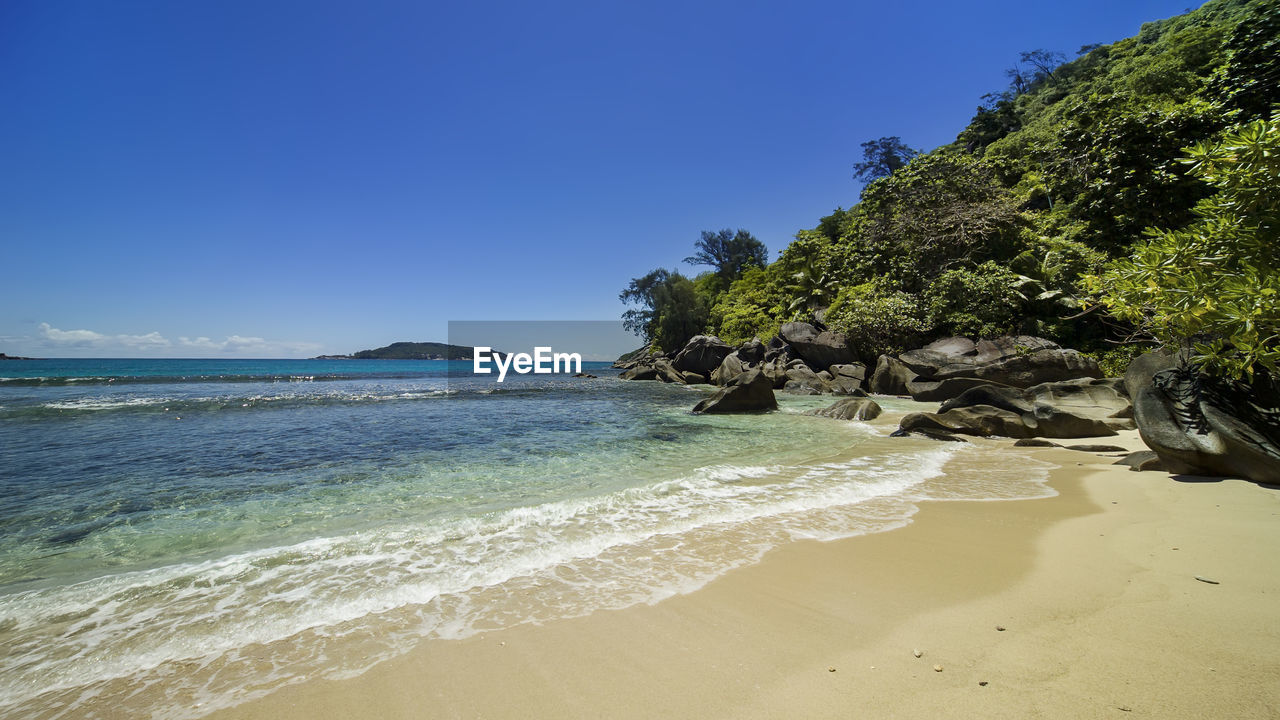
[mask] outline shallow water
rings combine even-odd
[[[1045,496],[1047,467],[975,445],[886,437],[893,423],[840,422],[800,414],[832,399],[780,396],[782,411],[765,415],[693,416],[688,409],[711,389],[619,381],[608,367],[588,368],[599,380],[563,376],[471,377],[458,364],[424,361],[66,361],[10,361],[0,371],[0,716],[93,717],[124,711],[158,717],[187,718],[309,676],[350,676],[427,638],[455,638],[490,629],[654,601],[693,589],[795,538],[830,539],[900,527],[925,499],[1001,499]],[[915,406],[908,401],[886,399],[888,417]]]

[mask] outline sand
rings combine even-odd
[[[431,641],[352,680],[312,680],[213,715],[217,718],[810,718],[951,717],[1040,718],[1280,718],[1280,490],[1238,480],[1177,478],[1158,472],[1132,472],[1100,454],[1050,448],[1033,452],[1061,466],[1049,479],[1058,497],[1023,502],[925,502],[909,527],[830,543],[800,542],[773,551],[759,564],[731,572],[701,590],[658,603],[450,641]],[[1136,433],[1128,432],[1117,443],[1140,449]]]

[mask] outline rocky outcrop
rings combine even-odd
[[[1079,379],[1071,381],[1044,383],[1025,389],[993,385],[982,385],[968,389],[940,406],[938,413],[912,413],[902,419],[900,427],[907,431],[925,428],[982,436],[1073,438],[1111,436],[1118,430],[1133,427],[1129,402],[1119,379]]]
[[[622,372],[619,376],[620,379],[627,380],[657,380],[658,371],[652,365],[634,365],[634,366]]]
[[[851,363],[857,360],[848,340],[844,334],[828,330],[819,330],[812,325],[801,322],[789,322],[782,325],[778,335],[788,343],[801,358],[812,367],[825,369],[832,365]]]
[[[727,355],[733,352],[733,348],[715,336],[697,335],[690,339],[683,348],[675,356],[672,361],[673,368],[681,372],[692,372],[704,376],[708,376],[719,367]]]
[[[653,366],[657,373],[656,379],[666,382],[681,384],[685,384],[684,378],[678,370],[672,365],[671,361],[664,357],[654,361]]]
[[[907,384],[916,379],[916,374],[896,358],[886,355],[882,355],[878,358],[876,368],[871,378],[868,388],[872,393],[890,395],[909,395]]]
[[[865,397],[854,397],[841,400],[826,408],[808,411],[804,414],[843,420],[870,420],[879,416],[883,409],[872,399]]]
[[[1157,455],[1167,471],[1177,474],[1242,477],[1258,482],[1280,483],[1280,383],[1264,373],[1257,374],[1251,383],[1232,383],[1213,379],[1182,363],[1174,355],[1154,351],[1135,359],[1126,373],[1124,381],[1134,405],[1134,416],[1143,441]]]
[[[731,384],[718,390],[711,396],[698,403],[692,410],[696,413],[735,413],[758,412],[776,409],[777,403],[773,391],[773,383],[759,368],[750,370],[734,379]]]
[[[1064,349],[1051,341],[1029,336],[1007,336],[987,340],[973,341],[966,338],[948,338],[937,341],[923,348],[902,354],[898,359],[921,380],[939,382],[954,378],[968,378],[992,382],[1019,388],[1026,388],[1043,383],[1082,378],[1101,378],[1102,374],[1095,361],[1074,350]],[[933,392],[937,387],[921,388]]]
[[[990,406],[976,406],[955,409],[940,413],[911,413],[903,417],[900,423],[900,431],[909,433],[919,431],[939,431],[980,436],[998,436],[1020,438],[1035,436],[1033,431],[1023,422],[1021,416],[1016,413]]]
[[[965,391],[975,387],[986,386],[1009,387],[1001,384],[975,378],[961,377],[954,377],[943,380],[923,380],[916,377],[905,383],[906,391],[914,400],[925,402],[934,402],[947,400],[956,397]]]

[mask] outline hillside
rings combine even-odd
[[[369,350],[362,350],[347,356],[320,356],[320,359],[401,359],[424,360],[450,360],[471,359],[474,351],[472,347],[433,342],[396,342],[386,346]]]
[[[1009,333],[1037,335],[1124,361],[1137,347],[1114,349],[1117,342],[1145,338],[1142,325],[1105,314],[1084,279],[1101,273],[1144,241],[1148,228],[1179,229],[1196,220],[1196,205],[1213,191],[1184,161],[1187,147],[1220,140],[1230,130],[1267,117],[1280,98],[1280,3],[1275,0],[1214,0],[1187,14],[1144,25],[1136,35],[1112,44],[1082,47],[1072,61],[1054,50],[1028,50],[1005,73],[1010,85],[986,96],[954,142],[919,155],[893,137],[867,143],[869,161],[856,166],[873,177],[851,208],[839,208],[796,236],[773,263],[737,268],[730,279],[708,272],[690,280],[671,270],[638,278],[623,296],[641,308],[626,317],[655,339],[660,325],[717,335],[729,343],[774,336],[782,322],[814,319],[847,334],[865,362],[945,335],[991,336]]]

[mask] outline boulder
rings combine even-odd
[[[1062,447],[1058,444],[1050,441],[1038,438],[1026,438],[1015,441],[1014,446],[1017,447]]]
[[[786,375],[789,380],[804,381],[820,381],[819,376],[811,369],[802,363],[798,363],[797,365],[789,367],[786,371]]]
[[[1015,387],[1030,387],[1037,384],[1085,377],[1098,378],[1103,376],[1095,361],[1074,350],[1064,349],[1051,341],[1029,336],[1006,336],[975,342],[966,338],[948,338],[937,341],[923,348],[902,354],[899,359],[911,371],[925,379],[938,381],[960,377],[981,379]]]
[[[1098,444],[1078,444],[1063,446],[1067,449],[1085,452],[1100,453],[1105,453],[1128,452],[1126,448],[1114,445]]]
[[[712,373],[710,377],[712,383],[721,386],[728,384],[728,382],[742,373],[746,368],[740,357],[739,352],[735,351],[726,356],[720,365]]]
[[[819,395],[824,393],[826,389],[820,380],[815,379],[811,380],[802,380],[790,379],[786,381],[782,388],[782,391],[789,394],[802,395]]]
[[[837,395],[849,395],[866,397],[867,393],[862,389],[860,380],[850,377],[841,375],[835,377],[828,385],[831,393]]]
[[[698,373],[689,371],[685,371],[680,374],[686,384],[703,384],[707,383],[707,377]]]
[[[803,359],[813,367],[826,368],[831,365],[850,363],[857,359],[844,334],[828,330],[820,331],[811,324],[799,322],[789,322],[782,325],[779,334],[795,351]]]
[[[868,397],[855,397],[841,400],[826,408],[808,411],[804,414],[843,420],[870,420],[879,416],[883,409]]]
[[[888,395],[905,395],[909,394],[906,384],[917,377],[909,368],[897,359],[887,355],[882,355],[878,358],[876,368],[870,380],[869,389],[872,393]]]
[[[657,379],[657,370],[652,366],[638,365],[626,370],[619,375],[619,378],[623,380],[653,380]]]
[[[672,362],[673,367],[677,370],[683,372],[692,372],[707,376],[717,369],[726,357],[733,351],[732,347],[713,336],[703,335],[697,335],[690,339],[683,348],[676,355]]]
[[[753,366],[763,362],[766,349],[765,345],[757,338],[753,339],[744,343],[735,351],[744,365]]]
[[[801,361],[797,361],[794,365],[785,371],[787,380],[783,387],[783,391],[791,394],[812,395],[821,394],[825,392],[828,386],[816,373]]]
[[[907,437],[913,435],[922,436],[927,438],[941,441],[960,442],[968,442],[967,440],[949,431],[944,430],[931,427],[919,427],[911,431],[900,428],[890,433],[890,437]]]
[[[973,387],[941,405],[938,413],[914,413],[903,418],[900,427],[906,430],[928,427],[954,432],[984,436],[1072,438],[1108,436],[1116,435],[1116,430],[1132,427],[1131,420],[1123,416],[1128,414],[1128,400],[1118,379],[1080,379],[1071,381],[1044,383],[1025,389],[990,384]]]
[[[773,383],[773,388],[782,388],[788,380],[786,366],[775,362],[764,362],[760,369]]]
[[[1168,472],[1176,474],[1240,477],[1263,483],[1280,483],[1280,383],[1264,372],[1258,372],[1250,383],[1216,380],[1181,362],[1174,355],[1157,351],[1135,358],[1123,379],[1133,402],[1135,419],[1142,439],[1157,456]]]
[[[907,393],[915,400],[923,402],[931,402],[944,401],[956,397],[966,390],[982,385],[1002,385],[978,378],[958,377],[948,378],[944,380],[925,380],[917,377],[905,383]]]
[[[1117,379],[1083,379],[1041,384],[1025,389],[994,385],[981,385],[965,391],[956,397],[941,404],[940,411],[975,405],[989,405],[1020,414],[1027,425],[1036,431],[1031,436],[1066,438],[1114,435],[1116,430],[1132,428],[1131,407],[1121,381]]]
[[[626,353],[621,356],[613,363],[613,367],[628,369],[643,364],[648,364],[654,354],[650,346],[647,345]]]
[[[718,390],[714,394],[698,403],[692,410],[696,413],[734,413],[757,412],[776,409],[777,403],[773,391],[773,382],[759,369],[752,369],[735,378],[732,384]]]
[[[867,374],[867,367],[861,363],[848,363],[829,366],[828,371],[833,377],[846,377],[854,379],[860,383],[866,380]]]
[[[1019,414],[1007,410],[986,405],[977,405],[968,407],[957,408],[938,413],[911,413],[903,417],[899,426],[901,431],[910,432],[930,430],[981,436],[1000,436],[1017,438],[1032,437],[1034,433],[1026,425]]]
[[[1164,466],[1159,457],[1154,451],[1147,450],[1134,452],[1118,460],[1112,464],[1119,465],[1125,465],[1129,466],[1131,471],[1165,471]]]
[[[675,369],[670,360],[666,358],[659,358],[653,362],[653,367],[657,373],[657,379],[664,382],[669,382],[679,384],[685,384],[685,380],[683,376],[679,371]]]

